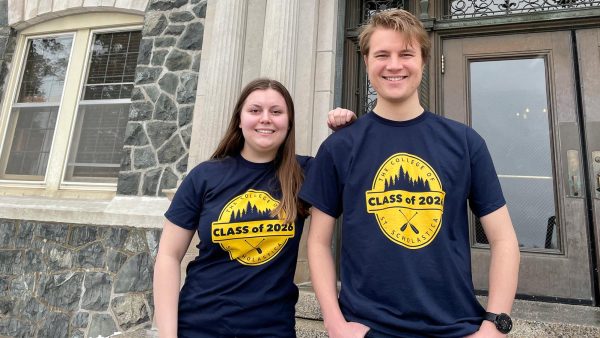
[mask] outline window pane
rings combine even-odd
[[[74,133],[65,177],[66,181],[115,183],[118,174],[122,155],[125,130],[128,119],[129,103],[123,103],[123,99],[130,99],[133,86],[135,66],[137,62],[141,31],[96,34],[93,38],[93,45],[89,61],[88,73],[84,86],[84,94],[77,113],[76,129]],[[88,102],[97,100],[103,100],[102,104]]]
[[[9,131],[13,136],[10,146],[5,151],[8,155],[3,154],[2,158],[8,158],[6,164],[4,175],[4,179],[8,175],[32,175],[27,180],[42,180],[45,174],[57,117],[58,113],[58,107],[36,107],[34,108],[13,108],[11,115],[11,126]]]
[[[94,36],[94,41],[90,58],[90,64],[83,97],[84,100],[112,100],[117,99],[130,98],[131,90],[127,90],[128,86],[133,86],[135,67],[136,67],[141,35],[139,31],[134,32],[126,32],[99,34]]]
[[[554,181],[552,165],[551,144],[546,75],[546,61],[542,58],[530,58],[513,60],[481,61],[470,63],[470,98],[472,125],[486,141],[495,165],[517,234],[520,246],[526,248],[558,249],[557,222],[555,203]],[[485,237],[481,231],[476,240],[480,243],[486,243]]]
[[[21,103],[44,102],[53,102],[58,103],[61,97],[72,43],[72,37],[45,38],[33,39],[29,41],[27,57],[25,64],[18,97],[17,102]]]
[[[126,125],[130,104],[83,105],[79,107],[77,124],[78,129],[75,136],[67,169],[67,180],[71,180],[91,182],[115,182],[120,166]]]

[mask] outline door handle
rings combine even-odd
[[[593,151],[592,154],[592,163],[594,179],[595,189],[594,194],[596,199],[600,199],[600,151]]]

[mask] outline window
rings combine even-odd
[[[140,27],[143,17],[126,14],[112,14],[108,16],[97,13],[74,16],[72,30],[53,33],[38,32],[53,27],[52,23],[43,23],[40,29],[29,29],[20,33],[8,89],[3,100],[7,100],[0,115],[1,138],[0,143],[0,185],[25,187],[31,186],[48,190],[79,189],[115,190],[122,155],[125,130],[127,122],[141,35]],[[91,23],[118,28],[100,29],[89,27]],[[68,20],[61,18],[63,22],[56,25],[62,28]],[[122,22],[121,27],[114,23]]]

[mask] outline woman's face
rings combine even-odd
[[[285,140],[289,129],[289,118],[287,106],[285,100],[281,94],[275,90],[269,88],[265,90],[255,90],[247,97],[243,105],[240,117],[241,122],[239,126],[242,130],[244,138],[244,145],[241,154],[246,160],[259,163],[268,162],[274,159],[279,148]]]

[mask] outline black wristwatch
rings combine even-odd
[[[500,333],[507,334],[511,331],[512,327],[512,322],[511,318],[508,314],[504,313],[497,314],[489,312],[486,312],[484,319],[493,322]]]

